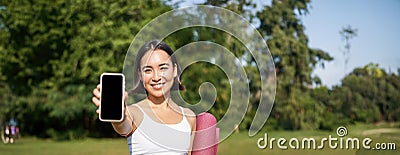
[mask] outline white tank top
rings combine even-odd
[[[181,122],[176,124],[164,124],[156,122],[149,117],[140,106],[136,105],[140,109],[143,114],[143,120],[131,136],[127,138],[128,140],[128,146],[131,155],[143,154],[166,155],[183,155],[187,154],[190,146],[191,132],[191,128],[189,123],[185,115],[182,107],[180,107],[183,115],[183,118]]]

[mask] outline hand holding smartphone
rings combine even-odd
[[[124,102],[125,82],[125,78],[123,74],[119,73],[103,73],[100,78],[100,83],[101,87],[100,92],[100,97],[99,118],[101,121],[108,122],[120,122],[123,120],[124,116]]]

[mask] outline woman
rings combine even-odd
[[[134,78],[135,88],[129,93],[146,93],[147,97],[135,104],[127,106],[123,122],[111,123],[117,133],[128,138],[129,149],[131,154],[191,154],[191,148],[193,143],[194,133],[196,129],[196,115],[189,109],[180,107],[172,100],[170,92],[174,90],[180,90],[184,89],[180,82],[179,77],[181,71],[176,59],[171,48],[163,42],[155,40],[147,43],[141,47],[137,55],[134,67]],[[94,96],[92,100],[96,106],[100,106],[100,84],[93,92]],[[125,92],[125,102],[128,95]]]

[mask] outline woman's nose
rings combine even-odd
[[[153,75],[153,79],[151,80],[158,82],[156,81],[160,81],[162,76],[162,72],[160,71],[155,71]]]

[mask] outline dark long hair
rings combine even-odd
[[[176,58],[173,54],[174,51],[165,43],[161,41],[157,40],[153,40],[146,43],[140,48],[135,60],[134,65],[134,76],[133,78],[135,86],[132,90],[129,91],[130,94],[135,93],[146,93],[146,91],[143,85],[143,83],[140,79],[141,69],[140,70],[141,60],[142,58],[147,52],[157,50],[162,50],[166,52],[169,55],[173,65],[176,65],[177,71],[177,75],[174,79],[174,82],[172,88],[171,86],[171,90],[185,90],[185,88],[181,83],[180,81],[181,69]]]

